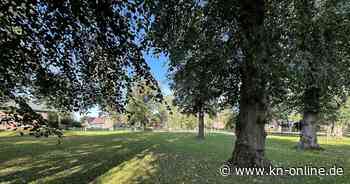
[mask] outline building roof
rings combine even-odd
[[[27,102],[27,103],[34,111],[39,112],[57,112],[57,110],[53,108],[48,107],[47,105],[43,103],[33,102]],[[0,109],[8,107],[12,107],[19,108],[18,104],[17,104],[13,101],[12,100],[1,104],[0,107]]]
[[[87,120],[88,123],[91,124],[105,124],[105,119],[100,117],[89,117]]]

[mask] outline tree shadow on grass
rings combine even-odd
[[[218,169],[226,158],[231,154],[233,145],[232,136],[220,135],[220,134],[209,136],[202,143],[196,140],[194,134],[182,133],[123,133],[119,134],[71,136],[66,137],[62,145],[56,145],[56,140],[51,138],[47,139],[37,139],[29,137],[0,137],[0,182],[19,183],[67,183],[71,184],[78,183],[183,183],[250,183],[255,182],[256,178],[237,177],[233,178],[224,178],[218,174]],[[324,145],[326,151],[318,152],[300,152],[293,148],[297,140],[281,137],[270,137],[267,141],[267,156],[282,166],[296,166],[312,162],[319,166],[330,166],[328,162],[333,160],[340,164],[349,165],[350,161],[346,160],[345,154],[349,153],[350,144],[332,145]],[[277,177],[270,179],[259,179],[260,183],[302,183],[306,177],[291,177],[285,178]],[[347,175],[344,179],[340,178],[327,178],[323,180],[329,183],[346,181]],[[322,183],[318,178],[314,176],[310,183]]]
[[[0,157],[0,182],[19,183],[28,183],[32,182],[41,183],[88,183],[95,180],[98,176],[102,175],[112,168],[117,166],[124,162],[129,160],[153,146],[156,144],[146,140],[151,139],[151,135],[140,133],[134,133],[132,134],[100,135],[94,136],[79,136],[67,137],[62,145],[56,145],[53,138],[39,140],[32,138],[10,137],[0,138],[0,144],[1,148]]]

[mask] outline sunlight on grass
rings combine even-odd
[[[64,136],[88,136],[105,135],[110,135],[121,134],[129,132],[130,131],[64,131]]]
[[[297,142],[299,139],[299,137],[295,136],[282,136],[270,135],[269,134],[268,139],[270,139],[285,140]]]
[[[19,134],[14,131],[1,131],[0,133],[0,137],[5,137],[17,135]]]
[[[78,165],[68,169],[62,171],[50,176],[42,178],[32,182],[30,182],[30,184],[43,183],[49,183],[54,180],[56,180],[63,177],[68,177],[66,176],[72,175],[78,172],[82,171],[83,167]],[[56,167],[54,168],[49,168],[53,170],[55,169],[57,169],[60,167]]]
[[[49,145],[49,143],[45,142],[45,143],[42,141],[38,139],[36,140],[32,140],[20,141],[13,143],[16,145],[31,144],[45,144]]]
[[[20,175],[28,170],[30,170],[34,168],[50,168],[52,163],[45,161],[37,161],[33,162],[30,158],[17,158],[19,159],[14,159],[10,161],[3,163],[1,167],[0,168],[0,178],[4,177]],[[25,181],[21,181],[25,178],[16,177],[18,178],[14,178],[10,183],[26,183]],[[32,173],[39,176],[41,174],[38,172],[36,173]]]
[[[90,183],[127,183],[212,183],[229,184],[250,183],[275,184],[284,183],[288,184],[305,183],[313,184],[326,183],[348,183],[350,174],[346,171],[350,170],[350,138],[339,139],[319,137],[319,142],[325,150],[319,151],[302,151],[295,149],[299,136],[268,136],[266,144],[266,154],[275,166],[298,166],[308,164],[330,168],[334,163],[344,168],[346,176],[340,177],[280,177],[263,179],[254,177],[248,178],[244,177],[228,178],[223,177],[218,174],[218,168],[232,155],[234,136],[214,133],[209,136],[203,141],[197,141],[195,133],[119,132],[76,132],[68,131],[65,135],[62,145],[56,145],[56,138],[52,137],[38,139],[28,136],[23,137],[16,135],[0,133],[0,183],[48,183],[56,184],[67,183],[71,184]]]
[[[19,166],[13,166],[4,168],[0,170],[0,177],[7,175],[13,174],[14,173],[23,171],[31,167],[25,167],[21,165],[17,165]]]
[[[9,160],[5,162],[2,162],[0,166],[0,169],[7,167],[9,165],[21,164],[26,163],[31,161],[31,157],[23,157],[21,158],[17,158]]]
[[[133,183],[137,181],[140,181],[148,179],[155,173],[157,169],[154,163],[158,158],[158,156],[148,150],[146,150],[142,152],[143,153],[137,155],[133,158],[129,160],[124,162],[116,167],[113,168],[92,182],[94,184],[110,184],[121,183],[125,184],[129,183]]]
[[[350,138],[348,137],[339,138],[331,137],[322,136],[318,136],[318,140],[319,144],[339,145],[350,145]],[[299,140],[299,136],[281,136],[269,135],[268,137],[269,139],[280,140],[287,140],[292,142],[296,142],[296,144]]]
[[[324,144],[337,145],[350,145],[350,138],[348,137],[339,138],[329,137],[319,137],[318,139],[320,144]]]

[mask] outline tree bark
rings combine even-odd
[[[141,124],[143,128],[143,131],[146,131],[147,129],[147,125],[149,122],[147,118],[145,118],[145,119],[141,121]]]
[[[320,73],[320,72],[315,64],[320,61],[317,61],[318,53],[315,53],[315,49],[312,48],[308,42],[310,37],[312,37],[312,34],[310,34],[310,21],[312,21],[313,14],[312,10],[314,5],[313,6],[313,1],[302,0],[304,1],[297,1],[295,5],[296,11],[296,15],[301,20],[296,29],[298,33],[297,40],[297,48],[303,52],[310,53],[313,59],[305,58],[309,68],[306,69],[303,75],[305,76],[304,80],[304,84],[306,88],[303,95],[303,119],[301,122],[301,129],[300,138],[299,142],[297,146],[300,149],[321,149],[317,141],[317,125],[318,117],[320,109],[320,101],[321,93],[320,95],[321,88],[317,86],[320,79],[316,74]]]
[[[63,129],[62,125],[61,124],[61,115],[59,112],[57,118],[58,116],[58,123],[57,121],[58,125],[57,123],[58,129]]]
[[[303,119],[301,123],[301,127],[300,138],[298,145],[297,144],[298,149],[320,149],[320,147],[317,140],[317,129],[318,117],[320,109],[320,89],[316,87],[311,87],[306,89],[304,95],[303,99],[304,107]],[[309,86],[313,85],[312,80],[308,80],[306,84]],[[313,69],[312,65],[311,64],[311,69]]]
[[[303,116],[303,118],[301,128],[300,139],[298,144],[298,148],[301,149],[305,150],[306,149],[320,149],[320,145],[318,144],[317,137],[317,119],[318,113],[309,112],[305,112]]]
[[[265,141],[266,139],[265,124],[267,121],[267,101],[266,96],[264,92],[264,87],[261,88],[257,86],[258,84],[254,75],[245,75],[241,88],[240,101],[240,106],[239,121],[236,127],[236,133],[237,141],[236,139],[234,150],[230,162],[234,165],[238,167],[267,167],[270,163],[265,158]]]
[[[200,111],[198,114],[198,136],[197,134],[198,139],[204,139],[204,113],[202,107]]]
[[[240,13],[241,15],[239,19],[242,41],[242,48],[244,56],[244,59],[241,66],[241,80],[242,82],[240,90],[240,105],[239,120],[236,127],[236,137],[237,137],[231,159],[228,162],[235,167],[267,167],[271,163],[265,159],[265,138],[266,140],[265,123],[267,122],[268,106],[267,97],[265,76],[260,67],[267,62],[268,52],[266,44],[264,40],[265,33],[264,24],[263,25],[265,8],[264,0],[240,0]]]

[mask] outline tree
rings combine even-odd
[[[156,47],[169,53],[171,57],[180,55],[186,57],[190,49],[197,51],[203,48],[202,56],[214,58],[215,68],[204,60],[196,67],[205,68],[216,77],[222,77],[223,80],[217,80],[215,87],[219,89],[222,100],[226,100],[234,106],[239,102],[239,120],[236,127],[236,134],[237,138],[230,162],[236,166],[242,167],[265,166],[269,164],[264,157],[266,134],[264,130],[264,125],[267,121],[270,96],[274,95],[276,99],[283,94],[281,90],[286,69],[287,63],[277,59],[282,53],[273,51],[279,50],[285,43],[283,25],[283,19],[286,15],[285,7],[287,3],[274,1],[253,0],[245,1],[210,1],[206,2],[190,1],[183,2],[162,1],[158,4],[160,8],[155,14],[156,18],[151,35]],[[189,52],[191,54],[196,52]]]
[[[168,106],[163,103],[156,103],[154,118],[158,123],[159,121],[160,126],[162,126],[164,128],[168,128],[169,114],[172,112],[169,112],[169,110]]]
[[[233,114],[231,114],[227,120],[225,125],[225,129],[232,130],[236,129],[235,128],[235,126],[239,120],[238,121],[238,116],[236,116]]]
[[[334,107],[331,112],[321,114],[322,120],[320,123],[325,123],[323,124],[329,125],[330,131],[328,132],[331,136],[342,137],[343,132],[343,128],[344,128],[349,125],[350,112],[349,109],[350,106],[348,97],[346,97],[341,100],[341,103],[339,103],[333,104]]]
[[[348,97],[346,101],[339,109],[337,115],[338,115],[337,120],[335,123],[333,120],[332,125],[332,132],[331,132],[333,136],[341,137],[343,136],[343,132],[345,127],[350,125],[350,120],[349,122],[350,116],[350,101]],[[338,129],[338,131],[334,130],[337,129]]]
[[[73,113],[69,112],[64,112],[66,113],[61,113],[60,116],[60,123],[66,127],[67,128],[72,127],[76,127],[80,128],[81,127],[81,123],[75,120],[73,116]]]
[[[51,127],[59,128],[59,117],[58,113],[54,112],[48,112],[48,119],[47,117],[48,123],[49,123]]]
[[[291,73],[296,73],[291,81],[295,82],[291,89],[291,95],[295,100],[293,105],[303,114],[303,118],[301,122],[301,134],[298,148],[303,149],[319,149],[320,147],[317,141],[317,126],[320,122],[321,114],[325,115],[330,114],[334,111],[334,107],[329,105],[334,101],[341,104],[341,99],[347,95],[349,81],[348,79],[350,66],[347,58],[349,58],[349,37],[347,32],[343,32],[349,28],[348,18],[346,14],[341,13],[343,6],[340,6],[341,1],[333,1],[329,0],[319,1],[314,1],[296,0],[293,4],[293,14],[295,14],[295,20],[291,21],[292,38],[295,49],[291,53],[294,57],[294,66]]]
[[[263,62],[268,59],[265,55],[265,53],[269,52],[265,46],[266,42],[262,39],[265,33],[264,25],[265,9],[265,2],[259,0],[257,1],[239,1],[240,4],[239,9],[240,14],[238,19],[240,26],[240,35],[244,39],[241,47],[244,57],[244,61],[241,67],[241,82],[242,80],[239,106],[240,112],[239,117],[239,121],[236,127],[237,138],[231,161],[234,165],[252,167],[255,165],[260,166],[266,165],[264,155],[266,134],[264,128],[264,124],[266,123],[267,109],[267,103],[266,77],[263,76],[263,72],[259,69],[258,64]]]
[[[188,114],[197,115],[198,121],[198,139],[204,139],[204,121],[205,113],[213,114],[216,105],[224,93],[223,88],[233,88],[237,86],[230,85],[233,77],[227,80],[229,73],[239,69],[233,65],[229,64],[229,60],[234,53],[229,51],[225,47],[233,48],[233,44],[227,41],[225,35],[217,36],[217,32],[222,31],[225,27],[216,23],[214,15],[209,16],[205,14],[208,10],[196,1],[174,2],[166,1],[168,2],[159,2],[158,6],[162,9],[162,6],[173,7],[179,10],[174,12],[172,9],[163,9],[156,16],[160,18],[153,27],[154,29],[150,36],[154,41],[154,46],[160,49],[168,54],[170,59],[170,77],[173,81],[171,86],[174,92],[175,99],[174,103],[179,106],[181,111]],[[231,91],[232,94],[238,91],[236,87],[235,92]],[[184,25],[184,32],[181,30]],[[169,30],[172,26],[175,29]],[[171,22],[175,16],[175,21]]]
[[[89,117],[85,115],[81,117],[80,120],[80,124],[82,124],[82,125],[86,123],[86,122],[89,118]]]
[[[216,102],[220,94],[220,91],[212,87],[216,82],[213,78],[210,71],[206,70],[203,66],[207,66],[210,64],[204,65],[203,62],[208,62],[215,63],[206,58],[203,59],[205,60],[195,59],[199,57],[196,55],[192,56],[189,56],[189,59],[178,65],[174,67],[180,68],[175,71],[172,78],[173,80],[172,88],[174,92],[175,99],[174,100],[174,104],[180,108],[183,113],[187,113],[197,115],[198,121],[198,133],[197,138],[204,139],[204,121],[205,113],[213,114],[216,107]],[[177,63],[174,60],[173,63]]]
[[[0,33],[0,101],[14,100],[21,108],[15,113],[32,115],[18,121],[24,124],[33,124],[36,131],[48,123],[42,117],[34,112],[26,103],[25,96],[32,96],[38,99],[44,99],[61,111],[84,111],[97,103],[103,109],[110,107],[118,111],[123,111],[126,101],[126,94],[131,85],[134,76],[143,77],[152,87],[157,88],[157,82],[152,77],[148,66],[142,56],[142,35],[150,22],[141,14],[150,8],[151,2],[135,1],[123,1],[101,0],[96,1],[82,0],[38,1],[25,0],[20,3],[13,0],[6,0],[0,2],[0,22],[2,26]]]
[[[132,95],[131,95],[127,104],[127,108],[126,110],[128,114],[129,123],[133,124],[131,125],[140,124],[143,128],[145,130],[147,125],[150,123],[151,119],[153,119],[157,112],[156,107],[156,103],[160,103],[156,101],[155,94],[156,96],[155,91],[146,85],[145,81],[140,81],[133,87],[132,92],[133,90]]]
[[[214,119],[219,122],[220,122],[224,124],[224,129],[230,130],[234,130],[235,129],[235,125],[238,119],[238,113],[231,107],[226,107],[218,113],[216,115]]]
[[[166,103],[170,106],[166,107],[168,113],[167,120],[167,128],[171,130],[172,129],[194,129],[198,123],[196,122],[196,118],[194,115],[190,114],[186,114],[182,113],[178,106],[176,106],[172,103],[174,100],[174,96],[171,95],[167,96],[165,98]],[[163,107],[165,106],[163,105],[162,105]]]

